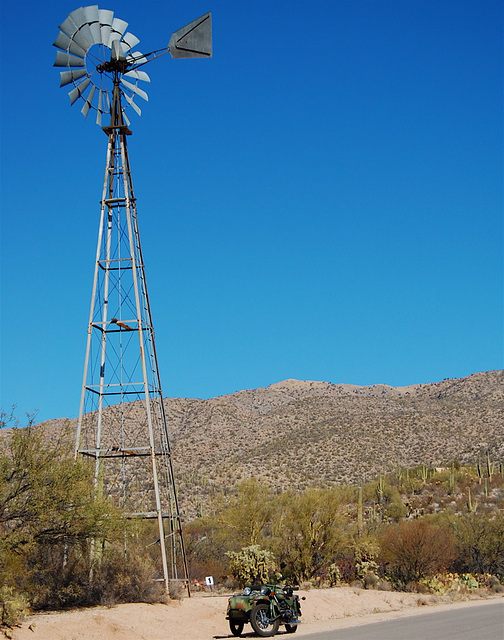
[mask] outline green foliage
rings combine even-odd
[[[341,571],[339,567],[336,563],[332,563],[328,569],[328,580],[331,587],[338,586],[341,582]]]
[[[339,487],[273,494],[266,485],[253,480],[241,483],[238,494],[232,497],[221,495],[218,501],[208,504],[206,511],[214,514],[190,523],[185,530],[192,576],[223,575],[228,564],[227,551],[236,551],[253,541],[288,565],[286,573],[292,581],[337,584],[338,579],[351,580],[359,579],[368,586],[374,586],[379,575],[402,588],[423,578],[428,579],[446,569],[468,574],[485,571],[504,576],[501,542],[504,538],[494,505],[504,504],[504,479],[497,471],[488,482],[488,495],[485,499],[483,483],[479,484],[475,467],[469,468],[453,462],[449,467],[437,470],[419,467],[411,472],[405,469],[364,485],[360,491],[349,487]],[[470,489],[473,506],[478,502],[478,513],[468,513],[466,499]],[[399,480],[403,489],[410,486],[411,494],[399,493]]]
[[[489,518],[487,514],[481,514],[472,512],[463,517],[457,519],[454,528],[456,543],[458,550],[458,563],[462,571],[471,573],[492,574],[504,576],[504,514],[500,513]]]
[[[76,463],[70,456],[69,447],[64,435],[54,443],[49,442],[43,428],[29,427],[15,430],[0,454],[0,521],[2,528],[0,539],[0,548],[7,552],[22,553],[35,544],[54,544],[60,542],[74,542],[96,536],[104,537],[118,524],[116,519],[109,517],[111,505],[95,499],[90,468],[81,463]]]
[[[237,583],[242,587],[248,584],[260,584],[268,581],[275,570],[276,566],[274,555],[269,551],[261,549],[259,545],[253,545],[243,548],[237,552],[230,551],[226,554],[230,559],[229,564],[230,570]]]
[[[248,545],[255,545],[260,543],[263,531],[272,516],[272,492],[266,485],[253,478],[245,480],[238,484],[236,497],[231,500],[228,506],[219,512],[216,517],[217,522],[226,529],[238,548]]]
[[[330,490],[308,490],[300,495],[289,493],[283,494],[281,503],[276,514],[276,522],[272,529],[273,547],[280,560],[285,561],[293,578],[299,582],[312,578],[324,567],[328,567],[342,551],[346,524],[343,512],[352,494],[348,491],[336,487]]]
[[[16,592],[13,587],[3,586],[0,589],[0,627],[11,627],[23,619],[29,610],[28,602],[24,596]]]
[[[91,467],[73,460],[67,432],[63,431],[57,439],[39,427],[15,428],[10,436],[1,438],[0,465],[0,582],[15,595],[7,602],[28,601],[33,609],[52,608],[94,604],[108,598],[119,601],[139,599],[141,592],[146,593],[145,583],[140,589],[137,582],[146,575],[138,561],[133,564],[124,559],[124,551],[108,551],[116,540],[122,550],[125,530],[125,521],[105,498],[96,498]],[[92,544],[104,552],[96,553],[92,572],[90,549]],[[4,604],[5,616],[13,616],[16,607],[10,603],[8,610]],[[110,556],[113,552],[121,556],[121,560],[111,564]],[[149,580],[152,585],[152,569]]]
[[[292,582],[312,581],[338,584],[342,577],[346,580],[360,579],[365,587],[377,587],[380,575],[401,588],[414,582],[422,588],[472,589],[476,578],[485,574],[489,589],[491,576],[504,577],[504,516],[498,512],[504,507],[504,478],[497,468],[487,466],[484,482],[478,482],[477,467],[463,468],[453,463],[452,468],[404,470],[365,485],[358,491],[351,487],[313,488],[300,492],[274,493],[268,484],[253,479],[240,482],[235,493],[215,494],[205,505],[205,516],[187,524],[184,531],[191,577],[198,578],[211,574],[219,581],[230,571],[240,584],[267,580],[275,569],[275,558],[288,564],[286,574]],[[5,619],[21,614],[26,601],[36,609],[163,599],[162,588],[151,578],[158,573],[157,556],[144,553],[154,534],[150,529],[155,523],[127,525],[106,499],[95,497],[91,468],[74,462],[66,433],[51,441],[42,428],[15,429],[9,438],[0,438],[0,581],[9,590],[2,593]],[[442,573],[447,569],[456,572],[448,587]],[[92,544],[95,550],[92,564],[90,550]],[[403,520],[406,513],[417,518]],[[495,589],[503,588],[497,579]]]
[[[375,537],[368,535],[369,536],[360,537],[353,539],[349,547],[350,552],[355,560],[355,573],[356,577],[363,580],[365,585],[370,586],[374,578],[378,572],[378,564],[376,561],[380,553],[380,547],[378,541]]]
[[[364,500],[374,505],[373,514],[378,522],[397,521],[406,514],[406,509],[402,501],[401,495],[396,487],[391,484],[384,478],[381,475],[378,480],[367,485],[363,494]]]

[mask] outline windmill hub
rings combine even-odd
[[[125,59],[113,59],[103,63],[96,67],[96,71],[100,73],[107,72],[113,72],[122,73],[122,74],[126,73],[130,65]]]

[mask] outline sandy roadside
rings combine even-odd
[[[197,594],[190,599],[162,604],[124,604],[109,608],[101,607],[66,612],[34,615],[27,619],[20,628],[15,628],[13,636],[15,640],[210,640],[231,637],[225,615],[228,595]],[[410,615],[420,614],[434,609],[464,607],[500,601],[504,604],[504,597],[496,596],[485,600],[480,598],[453,603],[438,597],[406,593],[370,591],[347,587],[299,592],[307,598],[303,603],[303,623],[298,630],[297,637],[331,629],[336,629]],[[252,629],[247,625],[244,631],[248,636]]]

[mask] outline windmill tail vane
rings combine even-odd
[[[140,115],[141,111],[135,99],[149,100],[147,94],[139,85],[151,81],[142,66],[167,52],[174,58],[207,58],[212,56],[211,13],[207,13],[172,34],[167,47],[144,54],[136,49],[140,40],[128,30],[128,23],[114,16],[113,12],[94,5],[75,9],[63,22],[54,45],[58,49],[55,66],[60,67],[61,87],[71,86],[69,93],[71,105],[81,99],[83,117],[96,110],[96,121],[108,136],[107,156],[102,194],[101,207],[75,449],[75,457],[89,460],[93,464],[96,491],[105,494],[121,507],[126,518],[155,519],[158,526],[154,544],[159,545],[158,569],[167,594],[174,584],[183,582],[189,592],[189,577],[182,530],[182,523],[174,477],[166,414],[161,386],[150,304],[147,287],[127,144],[130,122],[125,110],[130,107]],[[102,126],[103,116],[110,116],[110,124]]]

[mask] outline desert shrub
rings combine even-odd
[[[397,487],[393,486],[387,481],[380,477],[378,481],[369,484],[364,487],[363,496],[364,500],[375,504],[380,520],[389,521],[396,521],[405,515],[407,511]]]
[[[74,606],[82,606],[94,604],[90,591],[89,578],[89,555],[86,549],[69,546],[63,544],[41,544],[33,545],[29,550],[25,549],[24,559],[25,563],[23,572],[18,576],[16,581],[17,585],[28,598],[34,610],[47,609],[58,609]]]
[[[400,584],[404,584],[437,574],[450,566],[456,556],[455,543],[451,530],[444,526],[432,524],[428,519],[418,519],[416,520],[405,520],[395,525],[391,525],[384,530],[382,541],[382,559],[386,563],[389,574]]]
[[[100,603],[110,605],[127,602],[143,602],[152,603],[162,601],[164,597],[164,588],[162,582],[158,582],[153,579],[156,574],[156,569],[151,558],[141,550],[129,547],[126,555],[123,548],[116,546],[105,550],[96,567],[93,574],[93,598]]]
[[[379,578],[375,573],[371,572],[368,571],[365,575],[363,579],[363,585],[365,589],[375,589],[378,584],[380,579]]]
[[[350,583],[354,581],[356,577],[356,565],[355,558],[349,554],[345,554],[337,560],[337,565],[340,571],[342,582]]]
[[[29,606],[25,597],[15,591],[13,587],[2,586],[0,589],[0,627],[12,627],[23,619],[29,610]]]
[[[208,516],[186,524],[184,528],[184,539],[190,576],[198,581],[209,575],[222,577],[225,573],[229,561],[225,551],[236,550],[229,547],[229,537],[225,529]]]
[[[490,576],[488,587],[490,591],[497,593],[504,593],[504,586],[501,582],[498,577],[494,576]]]
[[[456,542],[458,550],[457,569],[462,572],[499,575],[504,577],[504,515],[500,513],[491,518],[486,514],[472,513],[458,519],[454,527]]]
[[[181,581],[177,580],[171,580],[169,584],[169,595],[170,599],[175,600],[181,600],[185,591],[184,585]]]
[[[369,574],[375,575],[378,571],[378,565],[376,561],[380,552],[380,547],[376,538],[369,535],[353,538],[349,546],[350,551],[353,555],[355,559],[355,577],[363,579]]]
[[[433,576],[422,578],[417,582],[419,591],[437,594],[456,593],[467,593],[479,589],[481,586],[477,578],[471,574],[459,574],[449,572]]]
[[[480,586],[478,581],[472,574],[466,573],[460,576],[459,579],[461,583],[467,590],[471,591],[479,588]]]
[[[230,570],[237,582],[241,587],[247,584],[259,584],[268,581],[269,577],[275,571],[276,565],[274,555],[270,552],[260,548],[258,544],[243,548],[238,552],[231,551],[226,554],[230,558],[229,563]]]
[[[329,567],[327,576],[330,586],[333,587],[339,585],[341,581],[341,572],[339,567],[337,563],[332,563]]]

